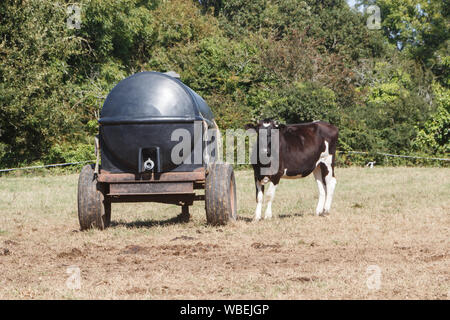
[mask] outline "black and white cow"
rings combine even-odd
[[[264,218],[269,220],[272,216],[272,204],[277,186],[282,178],[292,179],[305,177],[313,173],[319,189],[319,198],[316,210],[316,215],[329,214],[336,183],[334,172],[336,147],[338,136],[338,128],[324,121],[316,121],[308,123],[286,125],[270,120],[263,120],[255,125],[247,125],[246,129],[255,129],[258,135],[259,145],[254,150],[258,155],[253,163],[254,174],[256,187],[256,197],[257,205],[254,220],[260,220],[262,208],[265,184],[269,184],[267,192],[268,202]],[[263,171],[272,165],[274,169],[268,174]],[[274,167],[272,162],[274,155],[278,161]],[[261,162],[261,157],[272,160]],[[276,132],[277,140],[271,136]],[[261,148],[261,141],[265,147]]]

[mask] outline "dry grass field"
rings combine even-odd
[[[252,173],[248,171],[237,171],[239,221],[224,227],[207,227],[203,203],[199,202],[191,210],[191,221],[185,224],[177,220],[178,207],[151,203],[135,204],[113,204],[112,227],[104,231],[79,232],[76,201],[77,175],[33,177],[0,177],[0,299],[419,299],[450,299],[450,169],[434,168],[337,168],[338,183],[331,216],[317,217],[313,215],[318,194],[313,177],[297,180],[283,180],[277,190],[273,209],[274,217],[271,221],[250,222],[255,206]],[[79,268],[81,275],[80,289],[71,287],[73,276],[71,267]]]

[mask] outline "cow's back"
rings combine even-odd
[[[339,131],[337,127],[327,122],[323,121],[318,121],[314,123],[316,123],[318,127],[318,134],[326,140],[329,144],[329,150],[330,154],[334,154],[336,151],[337,142],[338,138]]]
[[[283,172],[285,177],[296,176],[308,176],[314,170],[321,156],[324,152],[335,155],[338,133],[338,129],[333,125],[324,121],[315,121],[307,123],[286,125],[286,129],[281,133],[280,142],[280,168]]]

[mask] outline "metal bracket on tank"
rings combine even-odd
[[[100,154],[100,148],[99,139],[98,135],[96,136],[95,137],[95,150],[96,160],[94,173],[95,177],[97,177],[99,173]]]

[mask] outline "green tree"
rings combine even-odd
[[[106,95],[123,78],[140,71],[177,71],[185,83],[202,95],[212,108],[222,129],[243,127],[247,122],[269,116],[291,123],[321,119],[330,121],[340,126],[340,147],[346,150],[360,150],[402,152],[438,153],[448,152],[448,97],[450,61],[448,51],[448,1],[419,1],[377,0],[382,16],[383,30],[369,30],[366,26],[366,16],[349,8],[344,0],[204,0],[200,1],[170,0],[81,0],[81,29],[68,29],[66,22],[68,1],[30,0],[7,0],[0,3],[0,166],[18,165],[36,161],[50,162],[88,160],[92,158],[92,138],[98,131],[97,117]],[[401,42],[404,48],[400,52],[395,46]]]
[[[409,52],[413,58],[421,61],[429,68],[433,71],[443,85],[449,86],[450,54],[450,2],[439,0],[362,0],[359,4],[364,5],[376,4],[381,9],[382,27],[387,38],[392,43]]]
[[[413,143],[413,147],[419,152],[425,154],[430,154],[448,156],[450,153],[450,90],[442,87],[437,82],[433,86],[435,98],[435,103],[438,105],[437,110],[429,120],[423,124],[418,132],[416,139]]]
[[[37,160],[43,157],[52,144],[63,141],[68,137],[75,139],[82,134],[83,130],[80,121],[80,114],[76,108],[77,100],[76,87],[73,82],[78,70],[71,65],[71,60],[83,54],[82,39],[66,26],[66,7],[60,3],[49,1],[32,0],[27,2],[19,1],[1,1],[0,6],[0,83],[0,123],[3,133],[0,137],[0,161],[3,165]]]

